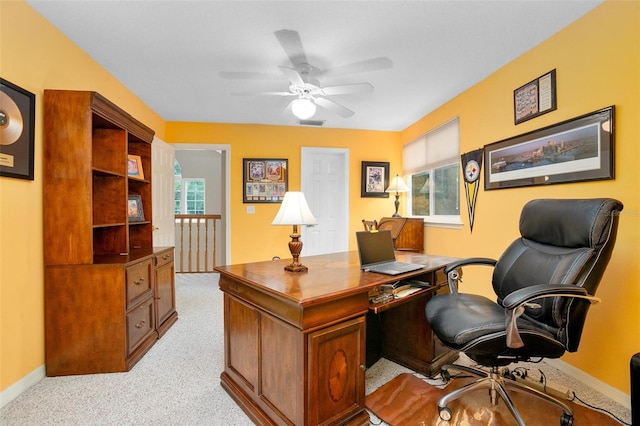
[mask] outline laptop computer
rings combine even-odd
[[[397,261],[396,259],[390,230],[378,230],[373,232],[365,231],[356,231],[356,237],[361,269],[365,271],[375,272],[390,275],[397,275],[425,268],[423,265]]]

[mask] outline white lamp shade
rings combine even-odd
[[[392,180],[385,192],[398,192],[396,193],[405,192],[409,192],[409,188],[408,188],[403,180],[400,176],[396,175]]]
[[[310,99],[304,98],[300,98],[292,102],[292,111],[294,115],[300,119],[307,119],[311,117],[315,114],[316,110],[316,104],[312,103]]]
[[[304,195],[302,192],[286,192],[283,201],[277,214],[272,223],[272,225],[312,225],[317,224],[316,220],[309,208]]]

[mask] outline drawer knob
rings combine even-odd
[[[141,328],[145,325],[146,321],[144,320],[141,321],[134,326],[139,329],[140,328]]]
[[[166,254],[164,255],[163,256],[163,260],[168,260],[170,257],[170,255]]]
[[[134,280],[134,284],[137,285],[141,285],[144,281],[144,277],[140,277],[138,280]]]

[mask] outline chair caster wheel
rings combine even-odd
[[[563,426],[572,426],[573,424],[573,415],[565,413],[563,413],[560,418],[560,425]]]
[[[438,407],[439,416],[441,420],[447,421],[451,420],[452,416],[452,414],[451,410],[447,407]]]

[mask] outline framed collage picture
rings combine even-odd
[[[248,158],[243,160],[243,203],[281,203],[288,188],[288,159]]]

